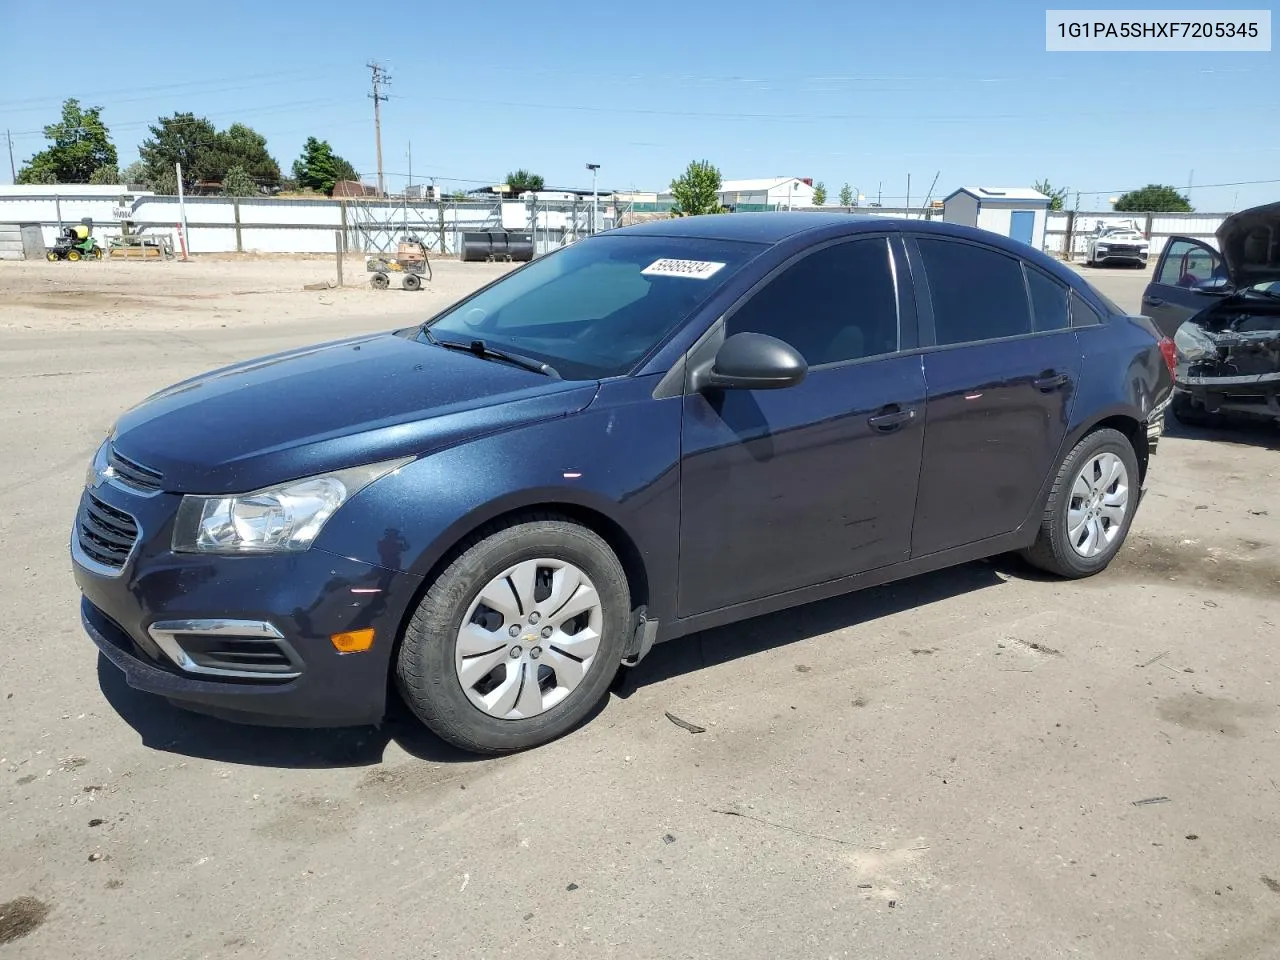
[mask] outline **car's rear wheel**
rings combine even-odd
[[[482,531],[465,547],[430,586],[406,630],[396,665],[399,688],[408,706],[421,721],[444,740],[473,752],[505,753],[541,745],[562,736],[583,721],[604,698],[620,663],[632,617],[629,589],[624,570],[608,544],[590,529],[561,517],[538,515]]]
[[[1035,543],[1022,554],[1034,566],[1059,576],[1079,579],[1098,573],[1109,565],[1126,538],[1138,503],[1139,491],[1139,469],[1135,452],[1127,437],[1117,430],[1104,428],[1086,435],[1064,459],[1047,501],[1040,529]]]

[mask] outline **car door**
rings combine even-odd
[[[922,443],[924,384],[920,355],[901,355],[916,344],[910,287],[900,287],[895,277],[906,275],[899,241],[880,235],[832,242],[792,259],[754,288],[723,319],[723,338],[746,331],[774,336],[796,347],[810,367],[800,384],[777,390],[727,389],[685,393],[682,420],[681,520],[678,612],[686,617],[816,584],[908,558]],[[723,340],[715,330],[707,342],[693,350],[691,370]]]
[[[1081,351],[1070,325],[1067,287],[1049,274],[1001,250],[958,238],[922,235],[907,241],[916,291],[927,393],[924,449],[912,545],[913,558],[1013,532],[1031,512],[1046,475],[1057,466],[1082,368]]]
[[[1185,320],[1209,306],[1228,291],[1224,288],[1215,293],[1198,288],[1194,285],[1226,278],[1226,269],[1220,254],[1204,243],[1190,238],[1170,237],[1161,254],[1155,273],[1142,298],[1142,312],[1154,322],[1162,335],[1172,338],[1179,327]]]

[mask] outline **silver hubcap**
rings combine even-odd
[[[1093,558],[1105,551],[1120,534],[1129,503],[1128,475],[1123,461],[1113,453],[1104,452],[1094,456],[1086,463],[1073,484],[1067,515],[1067,534],[1073,549],[1082,557]]]
[[[567,561],[537,558],[516,564],[488,583],[473,601],[455,641],[455,664],[457,677],[470,702],[483,712],[498,719],[519,720],[539,715],[564,700],[583,680],[597,657],[604,615],[596,589],[584,572]]]

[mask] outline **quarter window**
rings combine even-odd
[[[1069,325],[1068,310],[1068,288],[1064,285],[1033,268],[1024,265],[1032,304],[1034,330],[1040,332],[1066,329]]]
[[[1093,307],[1073,292],[1070,297],[1071,323],[1072,327],[1081,327],[1102,324],[1102,317]]]
[[[775,276],[726,321],[726,336],[748,331],[777,337],[796,348],[810,366],[843,362],[895,352],[898,348],[898,311],[888,243],[883,237],[835,244],[804,257]]]
[[[971,244],[933,238],[919,238],[917,242],[923,260],[932,298],[936,344],[949,345],[1030,334],[1033,328],[1020,262],[1006,255]]]

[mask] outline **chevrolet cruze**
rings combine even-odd
[[[164,389],[119,417],[91,464],[69,542],[86,631],[132,686],[198,711],[252,723],[334,726],[378,723],[395,691],[433,732],[471,751],[497,753],[540,745],[575,728],[604,698],[620,664],[637,664],[657,641],[1010,550],[1051,573],[1074,579],[1103,571],[1121,547],[1134,516],[1172,390],[1173,344],[1046,255],[997,234],[943,223],[843,215],[768,213],[672,219],[604,233],[534,260],[417,326],[313,346],[227,367]]]

